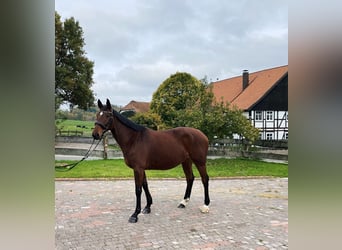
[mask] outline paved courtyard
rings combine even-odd
[[[198,177],[194,183],[191,199],[187,207],[183,209],[176,208],[183,197],[186,185],[185,180],[149,180],[149,187],[153,198],[152,213],[147,215],[140,214],[138,223],[134,224],[128,223],[129,216],[133,213],[135,206],[134,180],[88,181],[55,181],[55,210],[56,222],[55,229],[56,249],[73,249],[77,250],[96,249],[217,249],[288,249],[288,178],[240,179],[210,180],[209,188],[211,201],[209,214],[202,214],[199,209],[203,202],[203,187]],[[143,208],[146,201],[143,193],[142,198]]]

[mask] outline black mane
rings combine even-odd
[[[142,131],[146,129],[147,128],[143,126],[135,123],[124,116],[122,115],[118,112],[114,110],[113,111],[113,115],[117,118],[118,118],[120,122],[124,124],[126,126],[136,131]]]

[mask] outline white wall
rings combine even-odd
[[[251,116],[249,116],[249,112],[245,112],[243,113],[246,118],[250,119],[252,125],[255,127],[260,129],[260,139],[266,140],[267,139],[279,140],[284,139],[288,139],[288,111],[251,111]]]

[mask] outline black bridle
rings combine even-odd
[[[101,127],[104,131],[103,133],[104,133],[109,130],[110,130],[110,128],[114,120],[113,113],[109,111],[104,111],[100,111],[100,115],[101,113],[105,114],[109,116],[109,118],[106,124],[103,123],[97,120],[95,121],[95,125],[97,125]]]

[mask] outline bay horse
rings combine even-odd
[[[146,196],[147,204],[142,213],[147,214],[151,212],[152,198],[148,186],[145,171],[150,169],[165,170],[173,168],[181,164],[186,177],[187,184],[184,198],[179,204],[178,208],[185,208],[190,198],[194,177],[192,169],[192,163],[195,164],[200,174],[204,188],[204,205],[200,208],[203,213],[209,212],[209,177],[206,170],[206,160],[208,148],[208,139],[201,131],[194,128],[186,127],[182,127],[161,131],[156,131],[137,124],[133,122],[116,111],[112,109],[111,102],[107,99],[105,106],[99,99],[98,104],[99,111],[96,115],[95,126],[92,133],[93,138],[97,140],[101,139],[104,133],[109,130],[122,150],[125,162],[127,166],[133,169],[135,182],[136,206],[134,213],[129,217],[129,222],[136,223],[141,210],[141,194],[143,189]]]

